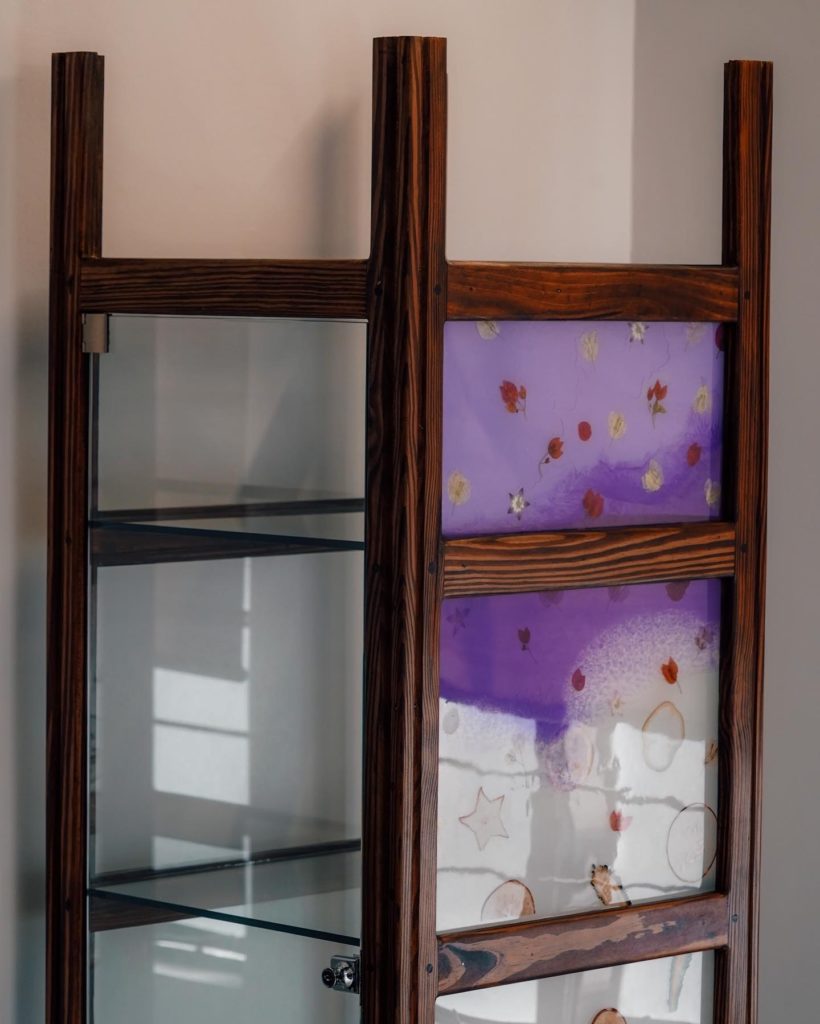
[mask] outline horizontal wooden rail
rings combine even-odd
[[[447,317],[451,320],[507,319],[512,320],[563,320],[586,319],[651,321],[736,321],[738,314],[738,273],[736,268],[719,266],[608,265],[566,265],[486,262],[451,262],[448,267]]]
[[[439,956],[438,993],[442,995],[586,970],[616,966],[632,962],[725,947],[729,940],[728,902],[725,894],[713,894],[547,920],[529,920],[439,934]]]
[[[641,526],[594,530],[477,536],[446,540],[444,544],[444,597],[530,592],[542,589],[619,585],[645,582],[732,576],[735,568],[735,527],[725,522]]]
[[[365,319],[367,306],[367,260],[243,260],[117,259],[95,258],[81,261],[80,308],[82,312],[95,312],[166,315],[246,316],[335,319]]]

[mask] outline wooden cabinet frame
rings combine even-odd
[[[717,950],[715,1022],[755,1022],[760,816],[760,753],[765,557],[769,249],[772,68],[767,62],[731,62],[725,72],[723,264],[719,266],[577,265],[449,262],[445,261],[446,45],[443,39],[405,37],[375,40],[371,256],[367,261],[105,259],[101,256],[103,59],[92,53],[56,54],[53,61],[48,618],[48,1021],[52,1024],[85,1024],[87,959],[86,798],[88,557],[101,540],[87,529],[89,357],[82,352],[82,315],[95,312],[353,318],[368,320],[364,885],[363,928],[363,1020],[368,1024],[432,1024],[436,995],[698,950]],[[595,913],[484,926],[437,935],[435,919],[439,613],[443,596],[721,576],[728,581],[721,671],[718,881],[715,893]],[[442,369],[445,320],[484,319],[721,321],[728,325],[726,520],[719,522],[441,539]]]

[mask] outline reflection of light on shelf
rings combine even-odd
[[[155,975],[181,981],[212,985],[227,988],[240,988],[244,982],[240,976],[224,972],[186,967],[173,966],[166,964],[153,964],[153,971]]]
[[[208,932],[234,938],[245,938],[247,934],[247,926],[239,923],[207,918],[195,918],[193,919],[184,919],[174,923],[178,926]]]
[[[202,954],[216,958],[236,961],[241,962],[247,962],[247,956],[245,954],[230,950],[208,946],[203,946],[201,949]]]
[[[156,946],[158,947],[177,950],[185,952],[195,952],[197,948],[196,944],[182,942],[171,940],[156,940]]]

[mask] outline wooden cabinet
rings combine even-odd
[[[103,58],[88,52],[53,57],[48,750],[48,1020],[54,1024],[261,1020],[380,1024],[672,1021],[725,1024],[755,1020],[767,408],[771,65],[739,61],[726,65],[723,265],[718,266],[584,265],[447,262],[445,229],[446,79],[444,39],[390,38],[374,42],[372,248],[368,261],[106,259],[101,252]]]

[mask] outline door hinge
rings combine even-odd
[[[109,315],[105,313],[89,313],[82,316],[82,349],[84,353],[101,354],[109,352]]]

